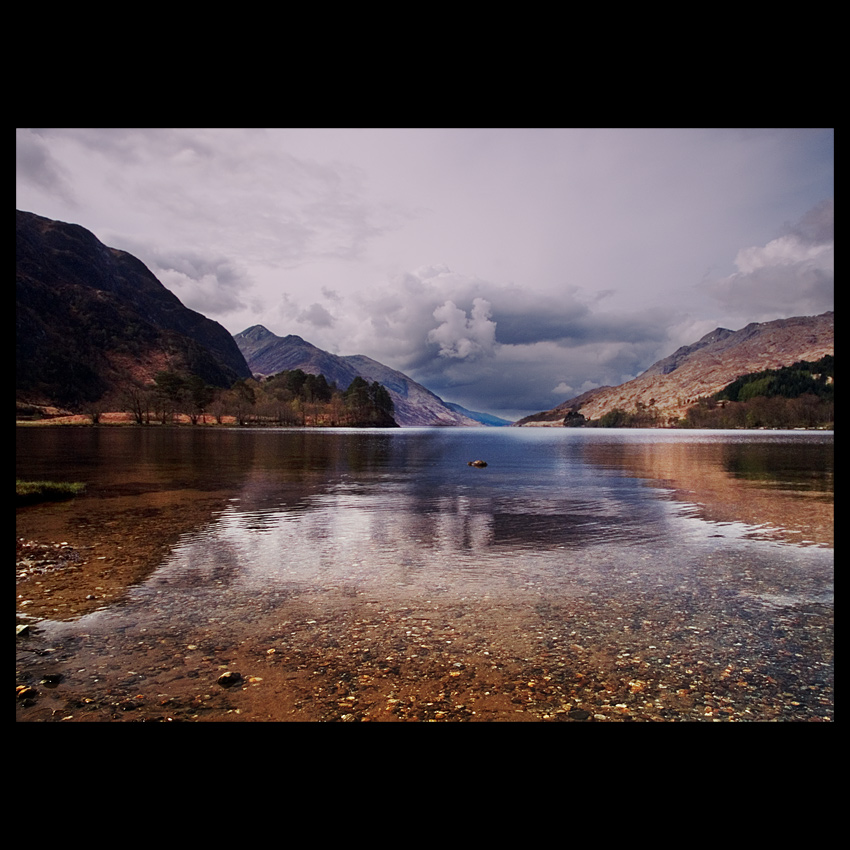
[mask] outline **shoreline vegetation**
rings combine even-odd
[[[755,424],[735,424],[727,419],[719,417],[713,422],[672,425],[626,424],[615,420],[605,424],[600,423],[583,427],[658,430],[687,430],[691,429],[724,430],[786,430],[809,431],[834,431],[833,421],[807,425]],[[16,418],[16,426],[23,427],[67,426],[78,427],[127,427],[139,425],[129,413],[118,411],[104,411],[93,421],[91,414],[77,414],[65,412],[43,414],[39,417]],[[155,427],[163,425],[175,427],[208,427],[229,428],[252,427],[324,427],[328,428],[345,427],[388,427],[359,424],[332,424],[321,421],[313,421],[312,417],[308,417],[306,422],[282,424],[274,420],[255,419],[239,423],[234,416],[225,416],[220,419],[212,416],[203,416],[193,422],[188,415],[176,414],[169,422],[163,423],[156,421],[142,424],[146,427]],[[613,411],[616,415],[622,411]]]
[[[28,505],[43,502],[67,500],[86,491],[86,484],[81,482],[30,481],[16,480],[16,506]]]
[[[387,389],[376,381],[371,384],[358,375],[344,391],[321,375],[312,375],[296,369],[261,379],[239,379],[228,389],[210,386],[196,376],[186,376],[174,371],[159,371],[152,384],[128,386],[93,401],[79,403],[62,408],[17,400],[16,421],[31,423],[71,424],[206,425],[247,425],[321,427],[399,427],[394,418],[394,403]]]
[[[92,425],[106,424],[325,427],[397,427],[392,398],[384,386],[356,377],[344,392],[324,377],[295,369],[259,379],[237,380],[229,390],[211,387],[196,376],[185,376],[173,371],[158,371],[153,385],[132,386],[89,403],[80,403],[72,410],[17,401],[16,423]],[[673,420],[661,414],[653,398],[648,405],[638,402],[636,410],[612,409],[597,419],[586,419],[576,408],[532,414],[513,424],[523,426],[609,428],[834,430],[834,357],[828,354],[816,362],[799,361],[788,367],[742,375],[715,394],[697,399],[682,418]]]
[[[215,416],[210,413],[191,418],[188,414],[174,413],[164,421],[155,418],[141,423],[130,413],[121,410],[101,411],[94,415],[90,413],[75,413],[54,408],[41,408],[36,412],[18,413],[15,426],[24,427],[66,426],[87,427],[127,427],[134,426],[155,427],[159,426],[231,428],[250,427],[315,427],[326,428],[349,427],[400,427],[394,424],[389,426],[371,422],[344,422],[330,421],[324,417],[306,413],[298,422],[288,421],[282,422],[276,417],[252,416],[241,421],[234,415]],[[592,420],[581,426],[553,423],[547,427],[566,427],[669,430],[708,429],[725,430],[773,430],[834,431],[834,415],[827,417],[809,416],[803,425],[802,419],[783,415],[755,415],[753,405],[731,402],[721,406],[708,400],[700,405],[699,414],[675,424],[650,423],[618,409],[599,420]],[[786,408],[781,404],[767,405],[768,411],[781,412]],[[765,409],[756,404],[756,411]]]

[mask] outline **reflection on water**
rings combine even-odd
[[[830,437],[812,434],[797,436],[784,432],[769,432],[754,436],[748,432],[700,432],[678,439],[625,441],[615,446],[602,444],[590,447],[587,458],[598,464],[615,464],[628,474],[644,479],[652,486],[669,486],[678,500],[694,502],[701,518],[720,523],[745,523],[755,533],[808,545],[833,546],[833,511],[834,467],[833,442]]]
[[[682,540],[716,548],[719,540],[761,538],[830,547],[832,540],[832,435],[723,432],[593,431],[518,429],[365,431],[129,429],[33,430],[19,434],[18,476],[41,477],[60,467],[68,479],[86,479],[93,497],[150,489],[232,489],[231,505],[203,530],[184,539],[153,580],[181,573],[183,585],[197,587],[205,575],[215,581],[261,588],[267,582],[375,581],[380,584],[409,583],[417,570],[426,582],[444,587],[460,580],[467,589],[478,582],[491,593],[502,579],[510,588],[519,563],[552,580],[577,567],[594,574],[604,562],[629,562],[649,551],[657,562],[693,554],[680,549]],[[467,459],[486,455],[487,469],[469,468]]]
[[[832,434],[596,431],[549,429],[415,429],[364,431],[134,429],[18,430],[18,477],[56,477],[89,482],[89,499],[156,489],[232,490],[229,504],[202,529],[186,534],[159,569],[120,606],[112,606],[69,625],[44,624],[52,636],[130,628],[177,630],[213,625],[222,629],[244,628],[275,612],[284,593],[321,590],[357,593],[398,605],[422,605],[444,597],[483,607],[529,600],[608,599],[613,611],[636,603],[644,613],[663,603],[680,611],[712,599],[729,625],[731,601],[773,609],[808,603],[832,604]],[[470,468],[468,459],[486,458],[487,469]]]

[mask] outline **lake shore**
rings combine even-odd
[[[99,413],[95,423],[91,414],[84,414],[57,411],[37,418],[16,418],[16,427],[43,427],[60,425],[64,426],[95,427],[107,426],[122,427],[128,426],[157,427],[162,425],[171,426],[175,425],[196,427],[201,426],[210,427],[237,426],[236,418],[232,415],[222,416],[220,421],[211,415],[201,416],[197,423],[192,423],[190,417],[184,414],[174,414],[172,422],[163,423],[153,418],[151,422],[140,425],[130,412],[115,411]]]
[[[17,586],[18,614],[29,617],[65,620],[84,615],[122,597],[128,588],[142,581],[156,569],[182,534],[209,521],[214,511],[224,506],[227,497],[222,494],[196,493],[190,491],[141,493],[136,491],[106,499],[88,499],[83,506],[77,498],[67,502],[28,506],[16,509]]]
[[[814,604],[784,613],[778,621],[789,630],[788,651],[775,658],[741,657],[739,663],[717,667],[716,612],[708,599],[696,611],[682,612],[678,603],[648,611],[638,600],[634,606],[589,598],[543,601],[534,591],[516,593],[510,602],[443,598],[407,604],[355,587],[311,588],[279,594],[273,606],[232,635],[181,632],[139,633],[132,638],[132,655],[106,637],[71,630],[58,640],[55,629],[42,632],[39,618],[71,623],[84,614],[119,602],[133,585],[150,575],[181,533],[208,519],[220,502],[206,495],[175,515],[173,502],[159,511],[147,504],[149,525],[139,526],[139,505],[124,514],[113,502],[108,513],[81,526],[74,511],[22,509],[18,513],[18,612],[29,629],[18,638],[16,720],[25,722],[326,721],[676,722],[831,721],[832,684],[799,688],[789,683],[806,679],[793,626],[806,627],[807,663],[814,654],[831,659],[832,610]],[[776,622],[755,621],[754,632],[776,628]],[[218,681],[228,671],[239,675],[227,688]],[[682,629],[689,629],[687,651],[681,648]]]

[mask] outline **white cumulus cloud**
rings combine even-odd
[[[471,315],[467,319],[467,314],[452,301],[448,300],[433,312],[434,318],[441,322],[439,326],[429,331],[427,338],[428,342],[439,344],[439,356],[462,359],[469,359],[492,352],[495,342],[496,324],[490,320],[491,306],[487,300],[479,297],[473,300]]]

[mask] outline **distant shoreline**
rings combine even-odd
[[[16,426],[25,428],[34,427],[62,426],[71,427],[136,427],[223,428],[228,429],[270,427],[297,429],[317,428],[329,430],[351,427],[371,427],[367,426],[305,425],[290,424],[282,425],[271,422],[257,422],[238,424],[234,416],[224,416],[221,422],[215,421],[215,417],[204,417],[204,421],[192,424],[188,416],[181,414],[175,415],[174,421],[165,423],[158,421],[140,424],[128,413],[102,413],[98,422],[92,422],[92,416],[85,414],[76,414],[61,416],[50,416],[39,419],[16,419]],[[834,428],[819,426],[808,428],[797,427],[791,428],[751,427],[727,428],[659,426],[601,428],[568,428],[562,425],[541,425],[512,425],[507,427],[540,428],[571,430],[663,431],[725,430],[730,431],[834,432]],[[417,426],[447,428],[456,427],[462,430],[468,430],[468,426],[448,426],[444,424],[435,424],[431,426]],[[481,425],[480,427],[497,427]]]

